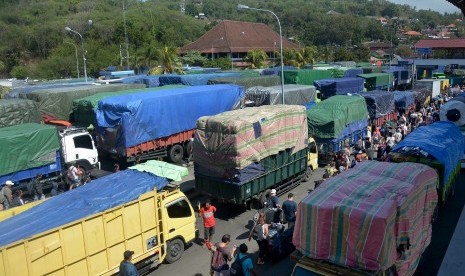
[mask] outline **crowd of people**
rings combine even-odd
[[[439,111],[443,104],[450,99],[449,92],[436,97],[428,104],[417,107],[418,111],[410,110],[402,111],[396,120],[388,121],[384,121],[380,126],[372,125],[368,127],[366,137],[358,139],[357,143],[352,147],[346,145],[343,150],[335,153],[333,162],[331,161],[323,176],[322,180],[317,182],[316,185],[319,185],[327,179],[353,167],[364,160],[372,160],[385,161],[392,148],[399,143],[411,132],[419,127],[427,125],[439,120]]]

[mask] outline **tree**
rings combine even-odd
[[[207,59],[205,63],[204,62],[204,66],[212,68],[219,68],[223,70],[228,70],[232,68],[231,60],[228,58],[222,57],[224,58],[219,58],[212,60]]]
[[[208,60],[204,55],[203,57],[199,51],[189,51],[181,57],[180,58],[181,62],[184,64],[186,64],[194,66],[203,66]]]
[[[172,73],[183,74],[182,68],[182,64],[179,60],[178,53],[179,49],[172,47],[164,47],[156,50],[156,54],[157,60],[160,65],[159,67],[152,68],[148,73],[152,75],[164,74],[168,74]]]
[[[267,54],[262,50],[260,49],[253,49],[249,51],[248,51],[247,55],[243,58],[244,61],[249,63],[251,64],[250,66],[252,69],[259,68],[263,67],[264,63],[268,58]]]
[[[408,58],[412,57],[413,53],[409,46],[405,45],[400,45],[396,50],[396,54],[404,58]]]

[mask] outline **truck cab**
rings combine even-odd
[[[65,128],[58,131],[60,143],[62,151],[62,158],[65,164],[69,164],[70,162],[74,162],[82,168],[86,170],[90,170],[94,168],[100,168],[100,164],[98,160],[98,152],[93,138],[87,130],[83,128],[71,127],[69,128]]]

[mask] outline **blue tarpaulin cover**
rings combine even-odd
[[[332,96],[339,95],[344,95],[350,93],[360,93],[364,91],[364,78],[335,78],[318,80],[314,81],[314,85],[321,93],[322,99],[326,99]]]
[[[394,94],[384,91],[374,91],[366,93],[360,93],[365,99],[370,118],[373,119],[381,117],[394,112],[394,106],[395,108],[394,99]]]
[[[158,177],[150,173],[128,169],[95,180],[83,186],[78,188],[51,198],[40,204],[26,211],[0,223],[0,247],[67,224],[72,222],[115,207],[137,199],[141,195],[155,189],[160,190],[169,183],[165,178]]]
[[[213,73],[211,74],[203,74],[181,75],[160,75],[159,78],[160,86],[167,85],[179,84],[191,86],[196,86],[207,85],[209,80],[218,78],[233,77],[239,77],[242,75],[239,73]]]
[[[159,79],[160,75],[138,75],[134,76],[131,76],[122,78],[120,82],[127,84],[145,84],[147,88],[156,87],[160,86],[160,82]]]
[[[264,69],[261,73],[261,75],[279,75],[280,70],[281,72],[281,67],[279,66],[276,67]],[[283,70],[293,70],[297,69],[296,67],[292,66],[283,66]]]
[[[96,112],[97,124],[99,133],[105,136],[106,128],[112,128],[118,133],[112,146],[118,149],[130,147],[155,139],[165,137],[184,131],[195,129],[197,119],[203,116],[210,116],[239,107],[241,101],[244,97],[244,88],[240,86],[227,84],[220,84],[163,90],[156,93],[139,93],[116,96],[104,99],[99,102]]]
[[[401,109],[405,110],[406,109],[410,106],[415,104],[415,94],[411,92],[405,91],[395,91],[393,92],[392,92],[394,96],[395,105],[397,109]]]
[[[358,76],[356,75],[363,74],[363,69],[361,68],[351,68],[347,70],[344,73],[344,78],[354,78]]]
[[[445,121],[440,121],[429,125],[417,128],[416,130],[412,132],[403,140],[392,149],[392,152],[401,152],[406,147],[417,147],[421,150],[431,155],[445,166],[444,185],[445,185],[448,179],[462,158],[465,146],[464,143],[464,139],[458,127],[451,122]]]

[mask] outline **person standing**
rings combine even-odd
[[[23,195],[23,191],[21,189],[17,189],[19,190],[16,190],[15,195],[13,199],[13,204],[15,207],[24,205],[24,201],[22,197]]]
[[[2,205],[4,210],[8,209],[14,206],[13,203],[13,198],[12,187],[14,184],[12,181],[8,180],[5,183],[4,187],[1,189],[0,193],[1,195],[0,202]]]
[[[204,242],[207,243],[211,243],[211,241],[215,232],[215,226],[216,222],[215,221],[214,214],[216,211],[216,207],[211,205],[210,201],[206,201],[204,205],[200,210],[198,216],[203,218],[204,232]]]
[[[132,257],[134,253],[134,251],[133,251],[128,250],[123,253],[124,258],[122,262],[120,263],[119,272],[121,276],[139,276],[139,274],[136,267],[131,261],[132,261]]]
[[[287,200],[283,202],[282,209],[284,213],[285,220],[286,220],[288,224],[288,228],[290,228],[294,226],[296,218],[297,205],[295,201],[294,202],[294,197],[293,193],[289,193],[288,195],[288,199]]]
[[[71,190],[75,187],[77,187],[80,183],[80,172],[77,167],[76,167],[74,162],[73,162],[68,169],[67,174],[68,181],[69,183],[69,190]],[[82,172],[81,173],[82,175]]]
[[[251,231],[248,238],[249,242],[254,232],[256,235],[256,239],[259,249],[259,256],[257,262],[258,265],[261,265],[265,263],[264,260],[268,247],[268,236],[269,234],[268,229],[268,225],[266,222],[265,217],[265,213],[261,212],[260,211],[259,216],[259,217],[257,221]]]
[[[221,242],[216,243],[214,247],[212,247],[213,254],[212,257],[211,268],[213,273],[210,273],[216,276],[228,275],[229,269],[228,261],[232,261],[236,250],[236,245],[232,249],[229,247],[230,243],[230,234],[226,234],[222,236]]]
[[[237,275],[252,276],[250,275],[256,276],[257,274],[253,268],[253,264],[251,259],[247,254],[248,248],[246,244],[243,243],[239,245],[239,253],[236,255],[234,263],[231,266],[230,275],[235,276],[233,275]],[[241,270],[240,272],[238,271]]]
[[[34,201],[41,200],[45,199],[45,196],[43,192],[43,189],[41,181],[42,179],[42,174],[38,174],[34,180],[32,184],[32,189],[33,199]]]

